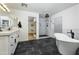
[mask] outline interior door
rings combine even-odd
[[[54,33],[62,33],[62,17],[56,17],[54,20]]]

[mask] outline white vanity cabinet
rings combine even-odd
[[[0,37],[0,55],[8,54],[8,36],[3,36],[5,37],[1,36]]]
[[[9,44],[8,49],[9,47],[8,51],[9,49],[9,54],[14,54],[16,48],[18,43],[19,37],[19,33],[17,32],[14,33],[9,36],[9,42],[8,46]]]
[[[14,54],[16,48],[19,40],[19,31],[15,31],[13,32],[9,35],[6,35],[0,36],[0,55],[10,55]]]

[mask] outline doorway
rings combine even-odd
[[[28,19],[28,40],[35,40],[36,38],[36,18],[34,17],[29,16]]]
[[[44,18],[45,17],[40,17],[39,20],[39,38],[47,38],[48,36],[48,19]]]

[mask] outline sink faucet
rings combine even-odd
[[[72,30],[71,28],[70,32],[66,32],[71,34],[71,38],[74,38],[74,32]]]

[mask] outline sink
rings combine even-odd
[[[18,31],[20,29],[16,28],[18,29],[14,28],[16,29],[6,30],[0,31],[0,36],[7,35],[9,35],[13,33],[14,32]]]

